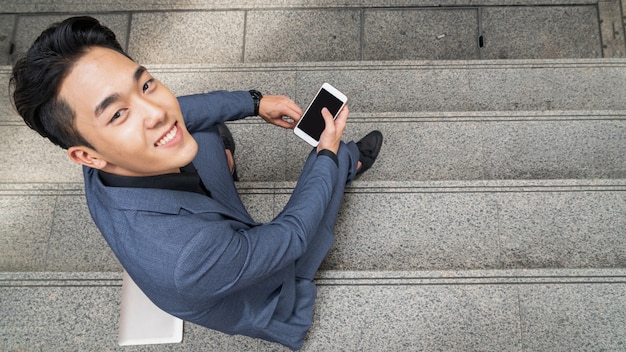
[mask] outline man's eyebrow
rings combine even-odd
[[[97,119],[107,107],[112,104],[119,99],[119,94],[115,93],[107,97],[101,102],[99,103],[95,109],[95,115]]]
[[[119,94],[115,93],[107,97],[95,107],[95,117],[99,117],[106,108],[119,99]],[[141,77],[147,70],[144,66],[140,66],[134,71],[133,78],[135,82],[139,81]]]
[[[141,77],[145,71],[146,72],[147,72],[147,68],[143,66],[139,66],[136,70],[134,74],[134,79],[137,83]]]

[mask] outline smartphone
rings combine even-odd
[[[301,138],[314,147],[317,147],[321,135],[325,127],[325,123],[321,111],[325,106],[330,112],[335,119],[347,101],[347,97],[342,93],[328,83],[324,83],[310,104],[307,108],[294,129],[294,133]]]

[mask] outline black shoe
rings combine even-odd
[[[226,125],[222,123],[216,125],[219,133],[223,141],[225,148],[230,151],[232,155],[234,161],[235,149],[235,142],[232,135],[230,131]],[[232,176],[234,181],[239,181],[236,169],[236,164],[234,164]]]
[[[359,170],[357,170],[356,176],[360,175],[369,169],[374,163],[377,157],[382,146],[383,140],[383,134],[379,131],[376,130],[369,133],[364,137],[356,143],[359,150],[359,161],[361,162],[361,166]]]

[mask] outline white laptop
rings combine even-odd
[[[173,343],[181,343],[183,336],[183,321],[163,311],[151,302],[124,270],[123,278],[118,343],[123,346],[128,345],[158,344]]]

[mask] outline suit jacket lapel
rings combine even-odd
[[[117,209],[158,212],[166,214],[178,214],[182,208],[193,213],[214,212],[219,213],[224,216],[244,223],[252,226],[256,224],[247,213],[242,213],[235,208],[227,205],[213,198],[193,192],[159,189],[112,187],[107,187],[102,183],[94,170],[90,170],[86,174],[85,186],[91,188],[91,192],[104,204]]]

